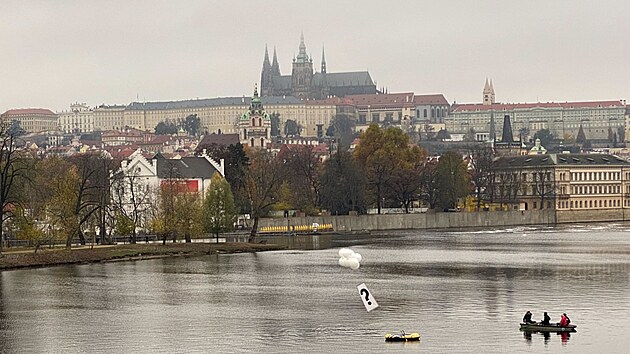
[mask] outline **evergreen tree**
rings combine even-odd
[[[584,132],[583,127],[584,126],[580,125],[576,140],[576,143],[579,144],[584,144],[586,141],[585,133]]]
[[[540,139],[542,147],[548,146],[554,138],[553,134],[548,130],[550,129],[542,129],[538,131],[537,131],[534,136],[534,140],[539,139]]]
[[[167,121],[162,121],[157,124],[155,128],[155,134],[160,135],[168,135],[177,134],[178,130],[178,126],[173,122],[169,120],[165,120]]]
[[[273,137],[276,137],[280,135],[280,127],[279,129],[280,123],[280,114],[276,112],[275,112],[271,114],[270,113],[271,129],[270,135]]]
[[[200,130],[200,124],[201,126],[200,118],[196,115],[198,114],[190,114],[192,115],[188,115],[185,119],[181,121],[181,127],[191,136],[197,136]]]

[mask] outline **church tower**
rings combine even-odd
[[[269,114],[265,111],[256,86],[255,87],[249,110],[242,114],[237,124],[241,144],[254,148],[266,148],[271,141],[271,120]]]
[[[486,79],[486,80],[483,92],[483,105],[491,105],[495,103],[495,94],[492,82],[492,80],[488,81],[488,79]]]
[[[261,76],[261,81],[260,85],[261,89],[261,96],[273,96],[273,79],[272,81],[273,71],[272,66],[269,60],[269,58],[267,46],[265,46],[265,51],[262,71]],[[275,54],[275,48],[274,51],[274,63],[277,64]]]
[[[311,59],[306,52],[306,47],[304,43],[304,36],[301,34],[298,56],[293,59],[292,70],[292,95],[301,99],[307,99],[312,97],[311,89],[313,76],[313,64]]]

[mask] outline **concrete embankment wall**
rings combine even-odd
[[[339,216],[298,217],[280,218],[263,218],[259,220],[259,227],[272,226],[283,226],[310,225],[314,223],[323,224],[333,224],[334,231],[385,230],[413,229],[456,228],[493,227],[524,225],[556,224],[556,212],[552,210],[542,210],[538,211],[517,211],[495,212],[459,212],[408,214],[395,214],[377,215]]]
[[[556,211],[556,215],[557,223],[567,223],[590,222],[605,222],[626,221],[630,220],[630,210],[622,209],[610,209],[608,210],[582,210],[560,211]]]

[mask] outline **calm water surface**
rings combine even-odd
[[[618,224],[486,230],[393,232],[381,235],[342,237],[318,244],[332,247],[320,250],[271,252],[72,266],[0,272],[0,353],[67,353],[194,352],[347,353],[363,352],[504,353],[508,352],[593,353],[624,353],[630,348],[630,239],[630,224]],[[569,336],[534,334],[526,337],[517,326],[525,310],[532,311],[536,320],[547,310],[555,322],[566,311],[579,330]],[[339,247],[350,247],[364,257],[360,270],[354,271],[337,265]],[[401,330],[421,332],[420,343],[384,343],[384,334]],[[381,307],[367,314],[355,286],[365,282]]]

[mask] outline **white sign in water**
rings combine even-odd
[[[369,312],[379,306],[378,304],[369,291],[364,283],[361,284],[357,286],[362,300],[367,311]]]

